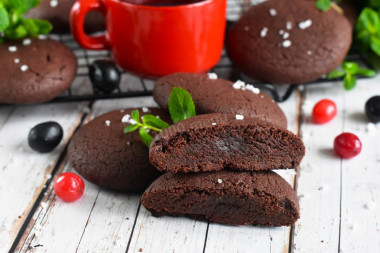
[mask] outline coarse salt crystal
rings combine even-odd
[[[284,30],[279,30],[279,34],[282,35],[284,34]]]
[[[285,32],[283,35],[283,39],[288,39],[290,35],[289,33]]]
[[[50,2],[50,6],[53,7],[57,7],[58,5],[58,0],[51,0]]]
[[[8,48],[9,52],[16,52],[17,51],[17,47],[15,46],[9,46]]]
[[[256,94],[259,94],[260,93],[260,89],[253,86],[254,85],[247,84],[246,87],[246,89],[251,91]]]
[[[270,10],[269,8],[269,14],[272,16],[276,16],[277,15],[277,11],[275,9],[271,8]]]
[[[20,61],[20,59],[19,58],[15,58],[14,61],[14,63],[18,64]]]
[[[244,116],[242,115],[238,115],[238,114],[235,116],[237,120],[243,120],[244,118]]]
[[[21,69],[21,71],[25,72],[26,71],[30,68],[26,65],[22,65],[20,69]]]
[[[310,55],[308,56],[312,55],[312,51],[310,50],[308,50],[307,53],[307,55]]]
[[[312,20],[308,19],[304,21],[303,21],[298,24],[298,27],[301,29],[305,29],[311,26],[312,24]]]
[[[24,39],[23,41],[23,45],[26,46],[31,44],[32,43],[31,39]]]
[[[110,120],[106,120],[105,122],[106,126],[110,126],[111,123]]]
[[[292,28],[292,24],[289,20],[287,23],[286,21],[286,28],[287,30],[291,30]]]
[[[136,124],[137,123],[134,119],[133,120],[129,114],[126,114],[126,116],[125,114],[121,120],[122,123]]]
[[[219,184],[223,183],[223,180],[221,179],[217,179],[217,181]]]
[[[218,78],[216,73],[208,73],[208,78],[212,80],[216,80]]]
[[[240,89],[245,86],[245,83],[243,81],[239,80],[237,81],[233,84],[233,88],[236,89]]]
[[[269,28],[265,27],[261,30],[260,35],[260,37],[265,37],[266,36],[268,32],[268,29]]]
[[[38,39],[43,40],[47,39],[47,36],[45,35],[38,35]]]
[[[149,108],[147,107],[142,107],[142,111],[145,113],[149,112]]]
[[[217,125],[215,124],[217,123],[212,123],[213,126]]]
[[[291,41],[289,40],[285,40],[284,42],[283,40],[282,46],[285,48],[287,48],[291,46]]]

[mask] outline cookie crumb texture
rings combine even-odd
[[[242,72],[255,79],[281,84],[298,84],[314,80],[331,71],[340,65],[349,49],[352,41],[352,27],[347,19],[333,8],[325,12],[319,11],[315,6],[315,1],[295,0],[271,0],[252,7],[231,28],[227,35],[227,43],[226,47],[228,54],[232,60]],[[273,8],[277,10],[277,16],[268,16],[268,11]],[[285,36],[278,33],[283,30],[292,27]],[[267,36],[262,36],[262,28],[268,28]],[[313,52],[312,56],[308,54],[309,50]],[[249,32],[245,28],[249,26]]]
[[[149,156],[148,149],[142,142],[137,131],[125,134],[123,130],[128,123],[122,122],[122,118],[127,114],[131,115],[132,109],[121,110],[112,111],[97,117],[85,125],[81,127],[71,140],[68,150],[68,157],[71,164],[78,173],[89,181],[108,189],[126,192],[143,192],[161,173],[152,166],[149,162]],[[169,116],[164,111],[157,108],[149,108],[149,112],[155,115],[158,115],[167,122],[170,122]],[[140,114],[142,117],[145,113],[140,109]]]
[[[163,131],[154,138],[150,148],[150,161],[159,171],[184,172],[193,172],[216,171],[225,169],[253,171],[262,171],[267,170],[293,168],[299,165],[305,153],[305,149],[301,139],[289,131],[277,127],[269,123],[257,119],[246,117],[241,120],[236,120],[235,115],[219,114],[206,114],[190,118],[171,126]],[[213,127],[212,122],[218,123]]]
[[[155,216],[169,215],[174,216],[183,216],[217,223],[235,225],[241,225],[288,226],[294,224],[299,217],[299,204],[295,192],[287,182],[274,172],[245,172],[217,171],[219,172],[197,173],[168,173],[163,175],[154,182],[145,192],[142,197],[142,205]],[[218,178],[224,182],[219,184],[216,180]]]
[[[160,78],[155,84],[153,92],[153,97],[160,107],[167,110],[169,97],[173,87],[180,87],[187,90],[192,97],[196,107],[197,114],[220,113],[224,113],[244,115],[254,117],[274,124],[285,129],[287,128],[287,120],[285,115],[279,106],[275,103],[273,103],[271,98],[264,93],[251,89],[237,89],[233,87],[234,83],[224,79],[219,78],[215,80],[211,79],[205,74],[176,73]]]
[[[22,40],[7,42],[0,45],[0,64],[1,68],[0,75],[0,103],[18,104],[33,103],[38,103],[48,101],[57,96],[69,88],[75,76],[77,69],[77,59],[70,49],[61,43],[51,40],[47,40],[31,39],[30,44],[24,45]],[[9,51],[9,47],[17,47],[16,51]]]

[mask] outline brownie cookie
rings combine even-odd
[[[352,27],[347,19],[333,8],[325,12],[318,10],[315,5],[315,1],[295,0],[270,0],[253,7],[232,26],[227,36],[227,52],[232,60],[242,72],[253,78],[279,84],[298,84],[314,80],[331,71],[340,65],[349,49],[352,41]]]
[[[60,33],[70,33],[70,12],[72,7],[76,0],[41,0],[40,5],[26,13],[26,17],[32,18],[43,19],[47,20],[51,22],[53,26],[53,32]],[[105,28],[104,21],[104,17],[100,13],[94,12],[90,12],[86,18],[85,23],[85,31],[90,32],[103,31]]]
[[[184,120],[165,129],[154,138],[150,147],[150,161],[159,171],[184,172],[192,172],[215,171],[226,169],[252,171],[293,168],[299,165],[305,153],[305,149],[302,140],[291,132],[275,126],[267,122],[241,115],[219,114],[205,114]]]
[[[78,173],[88,180],[105,188],[119,191],[138,192],[144,191],[160,174],[149,162],[149,156],[148,149],[142,142],[137,131],[124,134],[124,129],[130,120],[130,114],[134,109],[112,111],[95,118],[87,124],[81,127],[73,137],[68,149],[68,157],[71,164]],[[139,110],[141,115],[147,114],[157,115],[165,121],[170,122],[169,117],[165,112],[157,108],[143,108]]]
[[[51,40],[29,39],[22,39],[24,40],[10,41],[0,44],[0,64],[1,68],[0,75],[0,103],[7,103],[16,104],[45,102],[54,98],[69,88],[75,76],[77,69],[77,59],[70,49],[61,43]]]
[[[277,174],[273,172],[243,172],[217,171],[219,172],[199,173],[168,173],[163,175],[159,178],[146,190],[141,199],[142,205],[156,216],[168,215],[175,216],[185,216],[197,219],[218,223],[234,225],[244,225],[249,224],[271,226],[289,226],[295,223],[299,216],[299,203],[295,192],[289,184]]]
[[[287,128],[287,119],[280,107],[268,96],[257,89],[250,85],[246,85],[240,81],[234,83],[224,79],[220,79],[204,74],[176,73],[160,78],[155,84],[153,94],[155,100],[161,108],[167,109],[169,96],[173,87],[180,87],[186,89],[191,95],[194,101],[196,108],[198,114],[219,113],[241,114],[261,119],[267,121],[285,129]]]

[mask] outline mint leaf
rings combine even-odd
[[[15,28],[11,29],[6,29],[4,32],[4,37],[5,39],[9,39],[14,40],[23,38],[27,36],[28,36],[28,31],[21,25],[20,25]]]
[[[32,19],[26,19],[22,18],[21,21],[21,23],[31,37],[37,37],[38,35],[39,28],[34,22]]]
[[[368,77],[372,77],[376,75],[376,71],[369,69],[359,69],[356,74],[359,75]]]
[[[380,55],[380,37],[371,36],[370,41],[370,47],[374,53],[375,52],[379,57]]]
[[[315,3],[316,7],[320,10],[322,11],[326,11],[330,9],[331,5],[331,0],[317,0]]]
[[[345,76],[346,73],[344,71],[338,70],[334,70],[330,72],[327,76],[328,79],[334,79],[339,78]]]
[[[33,8],[37,6],[40,2],[40,0],[9,0],[8,3],[7,8],[8,6],[8,10],[12,10],[12,12],[14,12],[20,15],[24,14],[24,13]]]
[[[191,96],[186,90],[178,87],[173,87],[169,98],[169,102],[168,105],[170,114],[172,119],[174,123],[184,120],[196,115],[195,106]]]
[[[359,67],[356,63],[352,62],[344,61],[346,62],[343,62],[342,66],[343,70],[345,70],[347,74],[355,75],[359,69]]]
[[[4,31],[9,25],[10,23],[9,16],[7,11],[1,3],[0,1],[0,31]]]
[[[347,73],[343,81],[345,91],[346,90],[352,90],[356,85],[356,78],[350,74],[348,73]]]
[[[164,121],[152,115],[148,114],[142,117],[143,124],[152,126],[157,128],[164,129],[169,127],[169,124],[168,124]]]
[[[36,27],[37,25],[38,30],[38,34],[46,34],[50,33],[53,27],[51,23],[47,21],[39,19],[31,19],[34,23]]]
[[[380,38],[380,14],[368,7],[363,9],[359,17],[355,27],[355,39],[359,47],[362,51],[366,52],[371,49],[380,56],[380,53],[378,53],[377,46],[376,42],[372,42]]]
[[[127,133],[132,132],[138,129],[139,127],[139,125],[138,124],[135,124],[131,125],[127,125],[124,129],[124,133]]]
[[[150,147],[150,145],[153,139],[153,137],[149,135],[147,131],[143,128],[140,128],[139,133],[140,137],[144,144],[148,147]]]
[[[139,111],[138,110],[133,110],[131,113],[132,120],[133,118],[137,123],[140,122]]]

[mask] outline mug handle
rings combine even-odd
[[[87,14],[91,11],[99,11],[104,17],[106,14],[106,7],[102,0],[77,0],[74,4],[71,10],[70,17],[70,23],[71,31],[74,37],[78,44],[84,48],[94,50],[101,50],[110,49],[110,45],[107,39],[106,34],[95,36],[91,36],[87,35],[84,31],[84,21]]]

